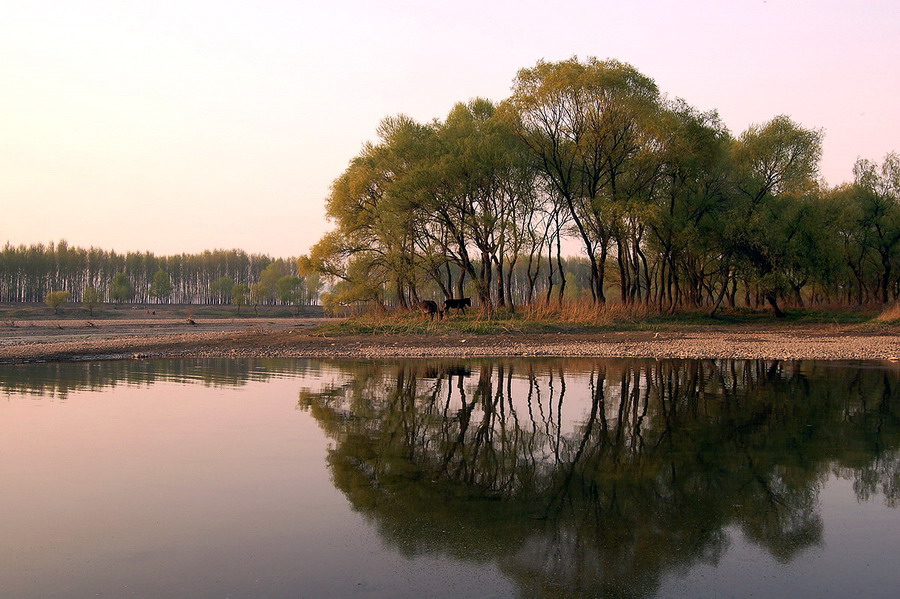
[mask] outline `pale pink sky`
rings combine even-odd
[[[455,102],[482,95],[498,101],[507,96],[516,71],[541,59],[596,56],[627,61],[656,81],[662,91],[702,109],[717,109],[734,134],[783,112],[805,126],[825,129],[822,174],[830,185],[849,180],[856,156],[878,160],[900,146],[900,69],[900,13],[895,0],[623,1],[364,1],[292,2],[158,1],[154,2],[5,0],[0,29],[0,242],[28,243],[67,239],[71,244],[166,254],[234,247],[281,256],[301,254],[328,229],[322,204],[330,185],[386,115],[403,112],[423,121],[444,116]]]

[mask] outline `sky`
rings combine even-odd
[[[330,228],[323,206],[331,185],[367,141],[375,140],[378,123],[385,116],[403,113],[422,121],[445,117],[455,103],[477,97],[504,100],[519,69],[574,56],[619,59],[654,79],[662,92],[703,110],[716,109],[733,134],[782,114],[825,133],[820,174],[830,186],[850,180],[857,156],[879,161],[890,151],[900,151],[900,34],[900,13],[894,0],[765,0],[423,1],[403,0],[253,1],[4,0],[0,26],[0,243],[28,244],[66,239],[72,245],[164,255],[231,247],[281,257],[301,255]]]

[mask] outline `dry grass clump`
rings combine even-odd
[[[896,302],[886,308],[874,319],[881,322],[889,322],[900,321],[900,302]]]
[[[521,308],[521,312],[525,320],[543,322],[554,321],[564,323],[581,325],[604,326],[620,323],[633,323],[647,320],[648,318],[661,315],[658,310],[646,305],[629,305],[618,303],[608,303],[604,305],[598,305],[586,300],[576,300],[561,303],[527,305]]]

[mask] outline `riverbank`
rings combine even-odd
[[[507,332],[491,334],[454,333],[395,335],[329,335],[318,331],[324,320],[315,318],[245,319],[142,319],[82,322],[45,320],[10,326],[0,324],[0,363],[100,360],[104,359],[242,357],[326,358],[372,359],[410,357],[554,356],[676,358],[716,358],[852,360],[900,361],[900,325],[781,324],[770,323],[614,331]]]

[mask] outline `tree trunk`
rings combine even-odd
[[[596,301],[605,305],[606,302],[604,286],[605,282],[605,268],[608,251],[607,242],[601,242],[601,252],[599,260],[596,265],[597,269],[596,294]]]
[[[494,261],[496,269],[496,286],[498,299],[497,300],[497,304],[500,309],[506,306],[506,301],[505,276],[502,260],[495,257]]]
[[[624,254],[624,250],[621,238],[617,236],[616,238],[617,256],[617,261],[620,277],[620,293],[621,301],[625,304],[629,304],[629,291],[630,283],[628,275],[626,271],[627,268],[625,262],[627,258]]]
[[[558,293],[558,302],[561,307],[563,301],[566,282],[564,267],[561,255],[561,236],[557,236],[556,249],[557,266],[560,277],[560,285]]]
[[[773,309],[774,315],[778,318],[783,318],[787,315],[779,308],[777,301],[777,297],[775,293],[771,291],[764,293],[765,299],[770,305]]]
[[[513,281],[516,263],[518,259],[518,255],[516,253],[508,266],[507,271],[506,289],[507,297],[507,306],[511,312],[515,312],[515,303],[513,295]]]
[[[722,287],[708,315],[710,318],[714,318],[716,313],[720,306],[725,296],[727,291],[730,274],[730,268],[726,267],[725,277],[723,283]]]
[[[730,308],[736,308],[736,298],[738,281],[736,276],[731,276],[731,288],[728,294],[728,304]]]

